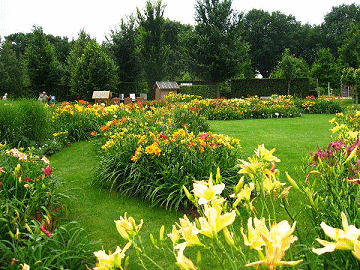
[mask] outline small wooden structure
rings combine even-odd
[[[154,86],[155,92],[155,100],[164,100],[164,96],[168,95],[168,94],[172,93],[176,94],[179,89],[180,89],[179,85],[175,82],[166,82],[162,81],[164,82],[156,82]]]
[[[101,103],[105,103],[107,107],[109,104],[109,102],[111,98],[111,92],[109,91],[93,91],[92,99],[96,100],[95,101],[95,104]]]

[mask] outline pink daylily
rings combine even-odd
[[[45,168],[40,169],[42,170],[42,172],[46,175],[44,176],[49,176],[52,172],[52,170],[49,165]]]

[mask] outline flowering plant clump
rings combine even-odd
[[[217,166],[227,171],[226,177],[230,180],[237,176],[234,168],[236,157],[239,153],[240,147],[240,140],[226,136],[209,133],[201,133],[197,135],[188,132],[183,128],[170,133],[161,132],[155,133],[151,131],[141,134],[134,134],[124,129],[118,129],[117,133],[111,133],[110,138],[102,145],[103,155],[99,168],[99,179],[103,185],[110,185],[129,194],[137,194],[148,199],[156,204],[161,204],[171,208],[176,208],[187,203],[182,187],[183,185],[190,187],[194,179],[203,179],[211,171],[215,171]]]
[[[202,100],[202,97],[200,96],[188,94],[176,94],[172,92],[170,93],[163,98],[168,102],[173,103],[187,103],[192,101],[193,100]]]
[[[188,199],[193,203],[200,217],[194,218],[184,215],[172,228],[171,232],[167,234],[168,238],[165,237],[165,226],[160,227],[159,239],[155,239],[151,233],[150,238],[155,248],[164,253],[168,260],[165,264],[160,265],[148,256],[139,235],[139,231],[143,224],[142,219],[138,225],[132,217],[122,217],[115,222],[120,235],[127,241],[124,250],[131,246],[136,250],[136,254],[140,264],[145,268],[147,263],[159,269],[174,269],[174,265],[180,269],[216,269],[220,268],[229,269],[242,269],[253,266],[263,265],[268,269],[277,269],[283,265],[292,266],[300,264],[302,260],[289,261],[285,260],[286,252],[297,239],[293,234],[295,230],[296,222],[291,226],[285,219],[277,223],[274,216],[267,221],[272,225],[267,228],[265,218],[258,219],[255,215],[255,209],[249,210],[248,228],[241,228],[242,238],[237,236],[238,232],[234,228],[234,223],[242,218],[241,210],[246,206],[238,203],[238,196],[246,187],[243,176],[234,189],[234,194],[227,198],[222,196],[226,186],[218,168],[215,179],[211,173],[209,180],[194,181],[191,192],[184,186],[184,190]],[[276,157],[272,155],[274,150],[268,151],[262,144],[255,152],[259,163],[277,161]],[[258,261],[252,254],[245,252],[246,246],[257,251]],[[107,269],[116,269],[112,258]],[[196,260],[190,255],[192,249],[197,250]],[[102,258],[98,256],[99,252],[95,252],[99,266]],[[212,258],[212,264],[208,264],[206,258]],[[255,195],[252,200],[257,200],[261,195]],[[245,201],[251,196],[244,196]],[[120,269],[124,266],[118,265]],[[250,182],[249,186],[254,187]],[[263,178],[268,177],[263,174]]]
[[[304,99],[306,100],[301,100],[301,105],[300,105],[303,110],[304,113],[319,114],[324,114],[324,113],[328,114],[341,113],[343,110],[343,106],[341,100],[341,99],[335,97],[321,96],[318,98],[316,98],[312,96],[309,96]]]

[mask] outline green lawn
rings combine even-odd
[[[93,142],[78,142],[51,157],[51,164],[55,167],[54,174],[61,182],[57,190],[70,196],[66,202],[69,210],[68,219],[78,221],[91,235],[91,239],[97,243],[97,249],[103,246],[105,250],[114,250],[117,245],[123,246],[125,243],[116,230],[114,221],[126,212],[137,221],[143,218],[144,222],[141,234],[146,246],[151,246],[148,235],[152,233],[158,235],[158,230],[163,223],[168,233],[173,225],[183,213],[172,211],[168,211],[162,208],[150,207],[149,203],[140,199],[128,197],[117,193],[111,193],[107,190],[99,190],[90,185],[94,176],[94,168],[97,163]],[[283,172],[287,169],[291,175],[295,174],[295,168],[300,164],[302,159],[311,151],[316,151],[317,147],[327,145],[330,141],[330,131],[331,125],[328,121],[334,116],[330,115],[305,115],[301,118],[244,120],[230,121],[210,121],[211,132],[226,134],[240,139],[243,150],[244,156],[251,155],[258,144],[264,144],[267,149],[277,148],[275,154],[282,160],[278,167]],[[149,255],[160,260],[160,256],[154,248]]]
[[[240,139],[244,156],[248,156],[253,154],[256,147],[260,144],[264,144],[267,149],[276,148],[275,154],[281,161],[277,167],[282,171],[286,170],[290,172],[294,173],[295,167],[298,166],[303,158],[312,151],[316,151],[318,146],[326,146],[330,141],[330,137],[331,133],[329,129],[333,126],[328,122],[334,115],[304,115],[299,118],[268,119],[221,121],[210,121],[210,127],[212,132],[225,134]]]

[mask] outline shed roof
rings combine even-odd
[[[180,87],[177,83],[177,82],[162,81],[160,82],[156,82],[154,86],[154,88],[157,88],[161,90],[176,89],[180,89]]]

